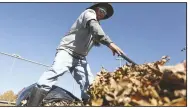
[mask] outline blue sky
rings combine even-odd
[[[139,64],[146,62],[152,62],[160,59],[164,55],[168,55],[172,58],[168,64],[176,64],[187,58],[185,52],[179,51],[186,46],[186,3],[113,3],[113,5],[115,12],[112,18],[101,22],[101,24],[106,34],[108,34],[115,43],[134,61]],[[61,39],[84,9],[93,3],[0,3],[0,52],[4,52],[12,54],[18,54],[24,58],[36,61],[44,64],[51,65],[53,61],[57,47]],[[23,87],[27,86],[37,81],[41,74],[48,68],[28,63],[20,60],[16,60],[14,65],[11,68],[14,59],[0,54],[0,70],[1,74],[0,85],[0,93],[1,93],[7,90],[12,90],[17,93]],[[89,64],[94,75],[100,71],[102,64],[108,71],[114,71],[119,65],[119,63],[108,48],[104,46],[97,48],[93,48],[87,57]],[[73,93],[73,82],[75,85],[74,94],[78,97],[80,97],[80,91],[78,85],[74,81],[69,73],[61,77],[57,84]]]

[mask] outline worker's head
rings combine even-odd
[[[112,8],[111,4],[107,3],[97,3],[88,8],[86,9],[92,9],[96,11],[97,19],[98,20],[102,20],[110,18],[113,14],[114,13],[113,6]]]
[[[96,7],[95,10],[97,18],[97,20],[101,20],[104,19],[104,18],[107,14],[107,12],[105,8],[101,7]]]

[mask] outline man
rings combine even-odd
[[[90,70],[90,68],[85,58],[92,47],[93,46],[98,46],[101,44],[105,45],[111,49],[113,53],[114,56],[116,52],[119,55],[124,54],[122,50],[116,45],[112,42],[110,38],[105,34],[99,23],[100,20],[104,20],[109,18],[113,15],[114,11],[112,6],[108,3],[97,3],[92,6],[88,8],[83,12],[81,14],[77,19],[75,23],[72,26],[70,30],[62,39],[59,46],[58,46],[56,55],[53,63],[51,67],[48,71],[44,72],[43,74],[37,83],[38,84],[32,91],[28,102],[28,106],[39,106],[43,99],[47,93],[56,82],[59,78],[61,76],[66,72],[74,72],[73,78],[74,76],[74,78],[80,86],[81,92],[81,96],[82,100],[86,101],[89,99],[89,95],[86,92],[88,87],[92,82],[94,78]]]

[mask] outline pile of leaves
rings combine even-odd
[[[96,77],[93,83],[89,88],[88,92],[90,96],[90,100],[88,101],[87,106],[186,106],[186,101],[187,96],[186,92],[187,88],[186,79],[186,62],[178,64],[174,66],[168,66],[164,65],[169,61],[169,56],[163,56],[161,60],[151,63],[147,63],[139,65],[126,65],[117,69],[117,70],[113,72],[109,72],[104,69],[101,70]]]

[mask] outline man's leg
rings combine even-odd
[[[74,77],[77,82],[80,86],[81,92],[81,96],[82,100],[86,100],[85,101],[89,99],[89,96],[86,92],[90,84],[92,84],[92,83],[94,79],[93,74],[91,72],[89,65],[86,61],[87,60],[78,60],[78,63],[74,70]]]
[[[69,67],[73,66],[72,65],[72,59],[73,57],[66,52],[67,51],[61,50],[57,52],[53,63],[52,67],[47,70],[49,71],[44,72],[43,75],[42,75],[37,83],[37,87],[35,87],[32,91],[30,95],[30,98],[29,98],[27,106],[39,106],[39,105],[42,101],[45,96],[46,96],[48,92],[55,83],[57,82],[58,78],[59,77],[63,75],[64,73],[69,71]]]

